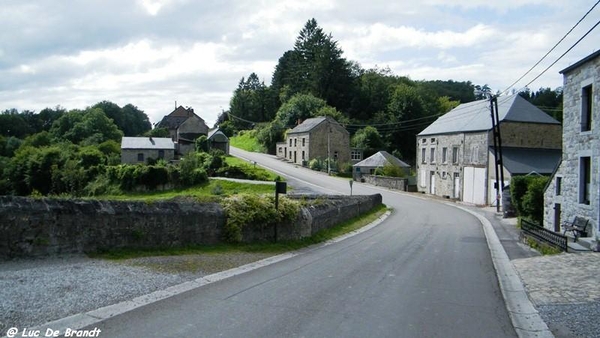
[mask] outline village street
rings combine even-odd
[[[382,193],[385,204],[395,209],[389,218],[375,228],[339,242],[306,250],[301,254],[280,262],[195,289],[114,317],[96,325],[106,337],[153,336],[160,337],[202,336],[209,337],[280,337],[295,336],[318,337],[516,337],[501,294],[482,226],[474,216],[448,205],[355,183],[354,194]],[[232,148],[232,154],[244,157],[282,173],[296,192],[317,192],[335,194],[350,194],[348,179],[335,178],[282,162],[268,155],[247,153]]]

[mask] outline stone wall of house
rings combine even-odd
[[[316,158],[325,159],[328,157],[328,142],[329,144],[329,152],[332,159],[337,157],[338,163],[350,163],[350,143],[349,134],[343,127],[336,123],[332,122],[330,123],[324,122],[311,129],[310,132],[300,133],[294,133],[288,134],[285,143],[277,143],[277,154],[280,155],[280,149],[283,149],[284,158],[297,164],[302,164]],[[331,133],[327,132],[331,126]]]
[[[596,58],[565,74],[564,74],[563,97],[563,151],[561,165],[553,177],[544,195],[544,226],[551,230],[555,230],[557,225],[572,221],[576,215],[590,219],[591,227],[587,229],[590,236],[599,235],[600,199],[599,193],[600,181],[600,136],[600,75],[600,56]],[[581,131],[582,88],[592,84],[593,96],[592,107],[593,111],[591,131]],[[590,157],[591,163],[590,204],[580,202],[580,194],[581,184],[580,180],[581,166],[581,160],[585,157]],[[561,215],[556,215],[555,210],[560,205]],[[557,183],[560,179],[560,193],[557,188]]]
[[[553,125],[549,124],[523,123],[507,122],[502,122],[500,125],[502,142],[502,146],[509,147],[540,148],[545,149],[561,149],[562,145],[562,128],[560,124]],[[489,144],[493,146],[493,133],[489,133]]]
[[[419,192],[431,193],[431,175],[435,176],[435,195],[453,198],[460,198],[459,194],[455,194],[455,185],[457,184],[461,187],[458,190],[462,191],[463,171],[463,166],[485,167],[488,160],[487,132],[466,133],[459,133],[429,136],[419,136],[417,139],[417,188]],[[453,160],[453,148],[457,149],[456,161]],[[435,153],[432,162],[431,153],[432,148]],[[444,147],[446,150],[446,157],[444,161]],[[454,180],[456,176],[459,180]]]
[[[0,258],[51,255],[70,253],[86,253],[118,248],[150,248],[220,243],[222,236],[222,230],[226,220],[222,207],[216,203],[200,203],[183,199],[175,201],[153,202],[102,201],[80,200],[37,199],[22,197],[0,196]],[[311,196],[297,197],[315,201],[313,206],[303,207],[301,214],[295,222],[288,224],[280,224],[276,227],[259,229],[248,227],[243,230],[243,241],[297,239],[311,235],[320,230],[337,224],[365,212],[382,203],[381,194],[366,196]]]
[[[159,158],[159,149],[121,149],[121,163],[133,164],[140,163],[146,163],[148,158],[157,159]],[[174,159],[174,149],[169,150],[165,148],[164,153],[164,158],[167,162]],[[144,161],[138,161],[138,154],[143,152],[144,156]]]

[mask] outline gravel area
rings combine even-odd
[[[596,338],[600,337],[600,321],[597,319],[600,314],[600,302],[589,302],[591,303],[571,304],[565,304],[543,305],[537,306],[537,309],[543,319],[554,333],[557,338],[577,337],[584,338]]]
[[[32,327],[75,314],[88,311],[127,300],[217,272],[244,265],[273,255],[271,253],[228,253],[136,258],[126,260],[114,261],[75,256],[45,259],[14,260],[0,263],[0,337],[11,327]]]

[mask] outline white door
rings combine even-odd
[[[457,199],[461,198],[460,197],[460,174],[458,173],[454,173],[454,180],[453,187],[454,193],[453,197]]]
[[[432,171],[430,173],[430,194],[435,195],[435,190],[436,192],[435,185],[435,181],[436,183],[435,177],[435,173],[436,172]]]
[[[485,172],[485,168],[466,167],[464,168],[463,185],[463,201],[474,204],[481,205],[485,204],[485,193],[486,183]]]

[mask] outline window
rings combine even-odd
[[[447,149],[448,148],[444,147],[442,149],[442,163],[447,163]]]
[[[435,148],[431,148],[430,151],[430,163],[434,163],[436,162],[435,153]]]
[[[158,150],[158,158],[160,159],[164,159],[165,154],[164,151],[165,150]]]
[[[338,158],[338,151],[335,151],[334,154],[334,159],[337,160]]]
[[[426,148],[422,148],[421,151],[421,163],[426,163]]]
[[[475,163],[474,164],[479,162],[479,146],[477,145],[472,145],[471,150],[471,163]]]
[[[453,164],[457,164],[458,162],[458,156],[459,148],[455,146],[452,150],[452,162]]]
[[[436,138],[435,140],[435,138],[431,138],[431,142],[432,144],[435,143]]]
[[[592,112],[593,108],[592,103],[593,102],[592,85],[589,85],[582,88],[582,98],[581,103],[582,101],[581,112],[581,131],[590,131],[592,122]]]
[[[306,139],[304,138],[302,138],[302,146],[305,147],[305,143]]]
[[[581,157],[580,160],[579,188],[579,203],[584,204],[590,204],[590,198],[591,168],[591,164],[590,157]]]
[[[305,160],[305,151],[302,151],[302,160]]]
[[[292,159],[292,151],[289,151],[289,157],[287,158]],[[291,143],[291,140],[290,141]]]
[[[427,139],[425,138],[423,138],[422,141],[423,144],[427,142]]]
[[[292,140],[290,137],[289,141],[289,145],[291,148],[292,144]],[[290,157],[291,157],[291,156],[290,155]]]
[[[361,152],[358,150],[352,150],[351,153],[351,159],[354,160],[360,160],[362,159]]]
[[[297,144],[297,140],[295,137],[294,141],[294,145],[296,148]]]
[[[143,162],[144,160],[144,154],[142,153],[138,153],[137,156],[137,158],[139,162]]]
[[[557,196],[561,195],[561,189],[562,181],[562,177],[556,177],[556,182],[555,187],[556,191],[555,192]]]

